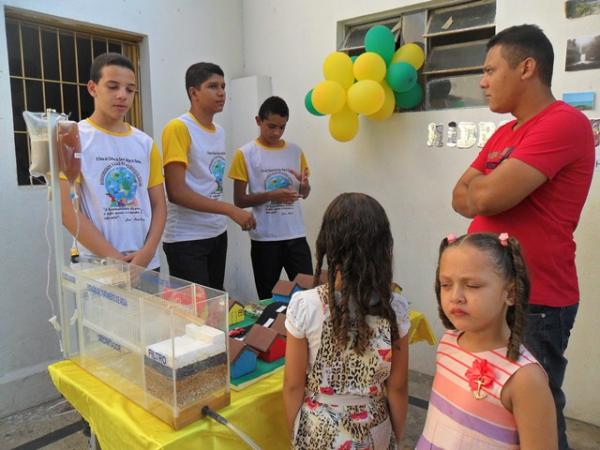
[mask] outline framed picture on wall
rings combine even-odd
[[[595,92],[574,92],[570,93],[563,93],[562,100],[566,103],[580,110],[593,110],[595,106]]]
[[[600,0],[567,0],[565,3],[565,14],[567,18],[577,18],[590,15],[596,14],[600,14]]]
[[[565,71],[573,71],[595,69],[600,68],[600,35],[568,39],[567,43],[567,47],[565,67]]]

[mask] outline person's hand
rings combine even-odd
[[[288,188],[282,188],[270,191],[270,200],[279,203],[290,204],[296,201],[300,198],[300,194],[296,190]]]
[[[230,218],[236,222],[240,226],[243,231],[248,231],[256,228],[256,222],[253,214],[243,209],[235,207],[231,213]]]
[[[123,260],[132,264],[142,267],[147,267],[153,258],[155,253],[153,250],[145,247],[141,247],[138,251],[128,254]]]
[[[308,193],[309,189],[308,176],[308,168],[305,168],[301,173],[293,169],[288,169],[289,172],[293,174],[300,184],[298,192],[300,196],[304,198]]]

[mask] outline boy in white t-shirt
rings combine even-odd
[[[285,101],[279,97],[273,96],[264,101],[259,110],[256,122],[260,129],[260,136],[255,140],[246,144],[236,151],[228,176],[234,180],[234,203],[241,208],[252,207],[256,220],[256,229],[250,231],[252,264],[257,292],[260,299],[270,298],[272,289],[278,280],[283,267],[291,281],[299,273],[312,274],[312,263],[310,249],[307,242],[301,208],[299,200],[307,197],[310,191],[308,179],[309,171],[305,157],[299,146],[281,139],[290,115]]]
[[[151,137],[125,122],[124,118],[133,103],[136,86],[136,78],[132,62],[126,56],[116,53],[106,53],[97,57],[92,63],[88,91],[94,100],[94,111],[90,117],[78,123],[81,146],[81,174],[76,183],[80,206],[80,211],[77,218],[71,202],[68,181],[61,174],[61,187],[63,224],[85,248],[81,250],[82,256],[112,257],[157,270],[159,266],[158,247],[166,220],[166,205],[160,154]]]
[[[170,121],[163,130],[162,139],[165,179],[168,197],[168,216],[163,241],[163,248],[167,257],[170,274],[199,284],[223,290],[227,246],[227,217],[232,218],[244,231],[255,228],[255,220],[251,213],[223,201],[223,177],[225,169],[225,131],[213,121],[214,114],[222,111],[225,101],[225,87],[224,74],[220,67],[211,63],[202,62],[194,64],[187,69],[185,78],[187,94],[190,100],[190,111]]]

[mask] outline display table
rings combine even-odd
[[[247,448],[245,443],[224,426],[210,419],[202,419],[178,431],[174,430],[168,425],[132,402],[69,360],[64,360],[48,366],[48,370],[55,387],[73,406],[90,425],[103,450],[142,449],[184,449],[222,450]],[[262,449],[288,449],[289,443],[282,394],[283,371],[280,370],[239,392],[231,391],[231,404],[218,412],[254,440]],[[427,321],[422,313],[412,311],[410,315],[411,327],[409,334],[409,343],[426,340],[433,345],[435,338]]]
[[[47,367],[52,380],[57,389],[89,423],[103,450],[144,449],[211,450],[248,448],[245,444],[226,427],[206,418],[198,421],[176,432],[168,425],[132,402],[69,360],[63,360]],[[238,428],[247,434],[262,448],[288,448],[287,428],[282,398],[283,371],[279,371],[240,392],[231,391],[231,404],[218,412]]]

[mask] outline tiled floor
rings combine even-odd
[[[81,430],[82,426],[81,418],[65,401],[54,401],[0,420],[0,450],[30,450],[41,448],[52,450],[76,450],[87,449],[88,439]],[[600,450],[600,428],[573,420],[568,420],[568,431],[570,443],[574,450]],[[425,419],[426,411],[423,407],[423,401],[412,401],[422,406],[409,405],[406,429],[405,450],[413,448],[422,428]],[[409,388],[411,397],[422,400],[428,400],[431,383],[431,377],[411,371]]]

